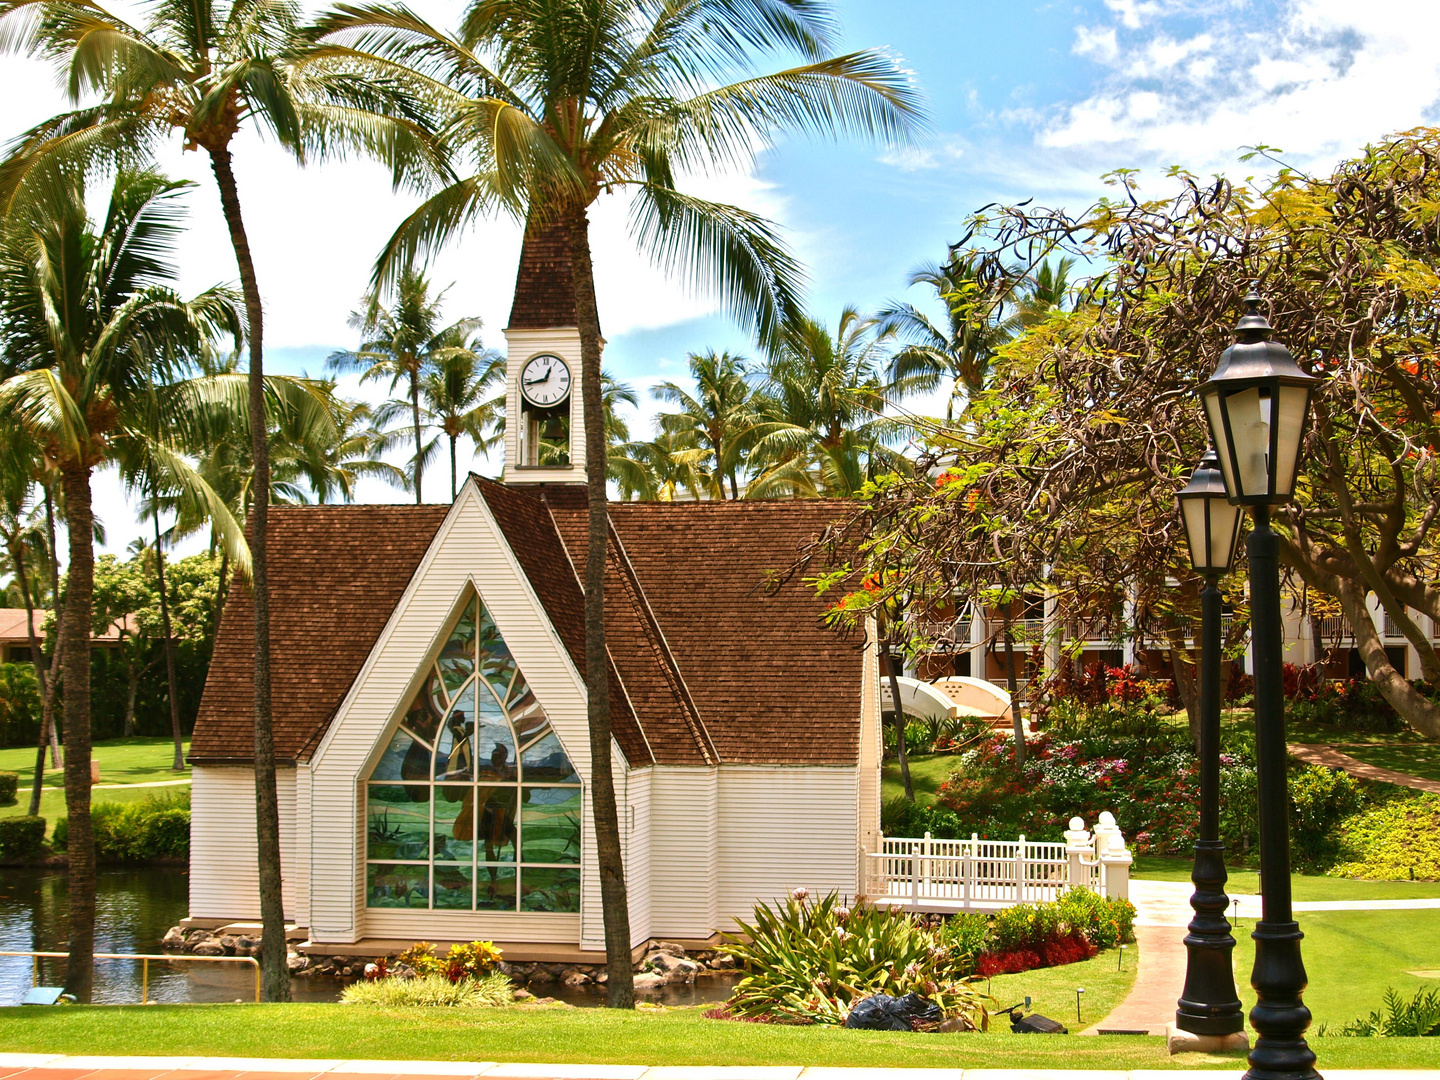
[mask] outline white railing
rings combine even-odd
[[[1055,900],[1066,887],[1084,886],[1106,895],[1128,897],[1128,869],[1132,859],[1112,816],[1105,813],[1093,836],[1079,819],[1072,819],[1066,842],[1031,842],[1023,836],[1014,841],[982,840],[975,833],[968,839],[880,837],[880,850],[865,853],[865,895],[873,902],[930,911],[990,909],[1022,903]]]

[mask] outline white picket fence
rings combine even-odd
[[[980,840],[976,834],[967,839],[881,837],[879,851],[865,851],[865,893],[871,902],[928,911],[992,909],[1025,902],[1054,901],[1067,886],[1084,886],[1108,896],[1128,896],[1128,870],[1132,860],[1112,816],[1106,812],[1092,835],[1078,818],[1072,820],[1064,842],[1032,842],[1022,836],[1016,841]]]

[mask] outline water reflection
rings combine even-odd
[[[102,868],[97,874],[96,953],[160,953],[163,934],[187,915],[188,906],[188,873],[182,867]],[[5,868],[0,874],[0,951],[65,951],[68,930],[66,873],[62,870]],[[148,998],[162,1003],[253,1001],[254,968],[240,964],[150,962]],[[96,961],[93,1004],[136,1004],[141,996],[141,963],[129,961]],[[638,994],[643,999],[674,1007],[723,1001],[737,977],[731,973],[701,977],[695,984],[664,987]],[[0,1006],[16,1005],[32,985],[32,959],[0,956]],[[602,1006],[605,1000],[603,987],[570,988],[557,983],[532,987],[533,993],[584,1007]],[[298,978],[291,981],[292,998],[297,1001],[335,1001],[343,983],[329,978]],[[65,965],[62,959],[42,960],[40,985],[62,986]]]

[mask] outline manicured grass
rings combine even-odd
[[[1136,1069],[1223,1068],[1236,1071],[1239,1058],[1204,1055],[1168,1056],[1162,1039],[1152,1037],[1020,1036],[1008,1034],[934,1035],[848,1031],[829,1027],[788,1027],[705,1020],[700,1009],[641,1010],[630,1014],[598,1009],[515,1007],[478,1011],[416,1008],[385,1010],[330,1004],[207,1005],[9,1009],[0,1016],[0,1043],[7,1051],[76,1054],[291,1057],[692,1065],[786,1065]],[[1322,1068],[1440,1067],[1440,1039],[1336,1039],[1315,1040]]]
[[[907,759],[917,804],[928,805],[935,803],[937,790],[957,767],[958,756],[953,754],[914,755]],[[887,800],[905,795],[898,762],[892,759],[884,763],[882,775],[882,798]]]
[[[987,984],[988,991],[996,1000],[991,1009],[1008,1007],[1031,997],[1031,1010],[1064,1023],[1072,1032],[1078,1032],[1104,1018],[1125,998],[1134,982],[1138,960],[1138,945],[1130,944],[1121,954],[1119,950],[1104,951],[1091,960],[1053,968],[1044,968],[1022,973],[997,976]],[[1076,1022],[1076,987],[1083,987],[1080,1023]],[[1008,1018],[1002,1015],[991,1020],[999,1031],[1008,1031]]]
[[[1379,743],[1363,742],[1332,742],[1334,748],[1368,764],[1430,780],[1440,781],[1440,745],[1432,743],[1402,742]]]
[[[1440,981],[1408,974],[1415,970],[1440,971],[1440,935],[1436,935],[1437,914],[1434,910],[1297,913],[1297,918],[1305,937],[1301,949],[1310,982],[1303,999],[1312,1012],[1316,1030],[1322,1022],[1336,1027],[1380,1007],[1385,990],[1393,986],[1407,1002],[1418,988],[1440,988]],[[1242,999],[1249,1008],[1255,998],[1248,984],[1255,949],[1246,922],[1236,937],[1235,968]],[[1376,1045],[1386,1040],[1356,1040]]]
[[[92,803],[107,802],[121,803],[139,801],[178,788],[123,787],[111,789],[96,789],[92,791]],[[55,822],[67,815],[63,790],[45,789],[41,794],[40,816],[47,820],[47,834],[53,834]],[[0,806],[0,817],[25,815],[29,808],[30,789],[22,785],[17,802],[7,806]],[[182,792],[189,788],[178,787]]]
[[[100,784],[133,784],[189,778],[191,772],[188,765],[181,771],[172,770],[173,742],[169,737],[133,737],[94,742],[92,754],[100,764]],[[0,771],[14,771],[21,775],[23,788],[27,777],[33,777],[35,750],[32,746],[0,749]],[[63,770],[51,769],[47,750],[44,786],[48,788],[63,788]],[[188,754],[188,741],[184,747]]]
[[[1300,901],[1367,900],[1440,897],[1440,882],[1377,881],[1361,880],[1321,875],[1296,875],[1292,877],[1293,899]],[[1191,863],[1189,859],[1145,855],[1136,857],[1131,877],[1143,879],[1170,881],[1190,881]],[[1232,895],[1259,895],[1259,876],[1255,869],[1229,866],[1226,890]]]

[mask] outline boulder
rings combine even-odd
[[[651,953],[659,952],[682,958],[689,956],[685,948],[676,943],[661,941],[656,941],[651,943],[648,951]]]
[[[563,984],[569,987],[576,988],[586,986],[592,984],[594,980],[586,972],[576,969],[572,969],[565,974],[561,980]]]
[[[718,970],[724,970],[733,969],[736,965],[735,957],[727,953],[718,954],[707,964],[711,969]]]
[[[665,978],[652,972],[643,972],[634,976],[634,987],[636,991],[657,989],[665,984]]]
[[[536,965],[529,978],[530,984],[546,984],[556,981],[554,976],[546,965]]]
[[[182,948],[185,943],[185,933],[178,925],[169,929],[162,940],[162,948],[169,950],[174,950]]]
[[[216,956],[225,955],[226,950],[218,941],[212,940],[207,940],[195,945],[192,950],[195,955],[204,956]]]
[[[305,971],[310,967],[310,958],[297,953],[292,952],[287,955],[287,968],[293,974]]]
[[[260,939],[247,935],[238,935],[235,940],[236,948],[247,950],[257,947],[260,943]]]
[[[666,952],[650,952],[641,966],[644,971],[659,975],[666,984],[693,982],[696,975],[701,969],[699,963],[684,957],[678,957]]]
[[[235,936],[231,935],[223,935],[218,939],[220,944],[225,950],[227,955],[234,955],[237,951],[236,947],[239,939]]]
[[[531,1001],[535,1000],[535,995],[524,989],[516,989],[512,995],[513,999],[517,1002]]]
[[[940,1022],[933,1030],[938,1033],[972,1032],[976,1030],[974,1023],[964,1016],[957,1016]]]

